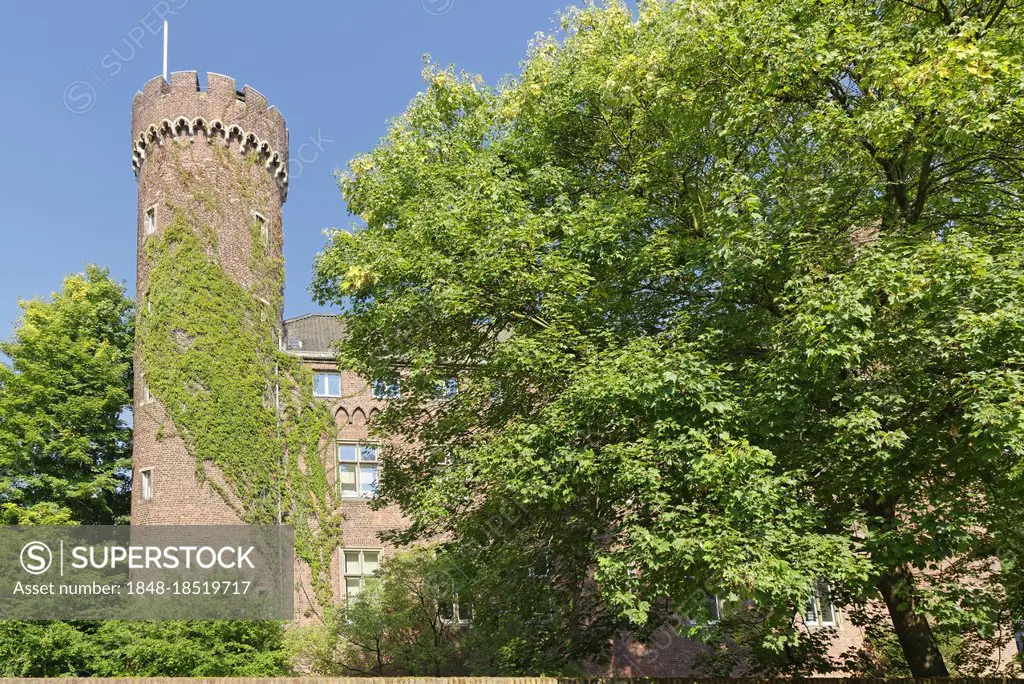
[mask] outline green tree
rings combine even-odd
[[[424,676],[448,676],[460,674],[465,670],[459,648],[460,627],[441,606],[452,606],[454,589],[453,577],[446,573],[444,561],[436,558],[433,548],[422,546],[386,559],[376,577],[367,579],[365,587],[342,608],[332,611],[323,628],[314,628],[319,638],[310,641],[306,638],[298,656],[301,661],[307,661],[317,674],[373,676],[419,675]]]
[[[283,646],[284,628],[283,623],[270,621],[134,621],[80,622],[40,621],[36,622],[0,621],[0,676],[11,677],[104,676],[108,677],[149,676],[235,677],[284,675],[289,673]]]
[[[948,673],[940,645],[971,634],[994,640],[1008,620],[1003,570],[1021,547],[1016,510],[1024,497],[1024,254],[1020,241],[1024,115],[1023,14],[1013,2],[679,1],[642,3],[638,18],[617,2],[568,11],[559,36],[536,38],[519,76],[491,89],[477,78],[429,66],[426,85],[371,153],[354,160],[340,182],[348,207],[366,223],[358,231],[334,231],[316,263],[313,288],[320,300],[348,303],[348,336],[338,350],[343,364],[372,378],[402,375],[402,392],[378,421],[382,434],[402,438],[384,462],[380,501],[400,503],[413,522],[409,537],[442,533],[506,553],[546,553],[554,582],[584,596],[591,585],[613,612],[646,630],[675,612],[701,616],[706,592],[762,607],[764,645],[782,654],[808,650],[793,621],[819,577],[854,606],[881,599],[907,665],[915,677]],[[458,393],[439,396],[438,384],[457,377]],[[817,659],[791,667],[819,668]]]
[[[23,313],[12,340],[0,344],[10,363],[0,363],[0,521],[9,524],[110,524],[126,519],[129,507],[131,431],[124,421],[124,412],[131,407],[134,309],[122,286],[111,279],[106,269],[88,265],[84,273],[65,277],[62,291],[54,293],[50,301],[36,299],[20,302]]]
[[[568,661],[575,653],[559,651],[558,647],[572,644],[563,634],[555,636],[560,624],[545,624],[542,620],[552,615],[550,609],[537,604],[554,598],[544,587],[551,585],[546,577],[534,576],[532,591],[513,599],[505,594],[516,573],[513,567],[490,553],[476,558],[457,553],[444,544],[418,545],[385,559],[376,577],[367,581],[363,590],[343,608],[330,612],[323,625],[293,629],[288,638],[294,666],[320,675],[402,676],[513,675],[547,673],[579,674]]]
[[[96,655],[96,646],[90,639],[88,631],[94,630],[98,623],[80,623],[53,621],[23,621],[1,620],[0,625],[0,675],[7,677],[33,677],[88,676],[91,672],[90,664]]]
[[[284,624],[276,621],[198,620],[194,621],[111,621],[101,623],[93,638],[97,654],[92,663],[92,675],[113,677],[134,676],[227,677],[254,677],[289,674],[284,647]]]

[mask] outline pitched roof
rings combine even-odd
[[[288,352],[302,357],[323,358],[333,358],[332,346],[334,342],[343,338],[345,334],[345,328],[344,321],[341,316],[330,314],[309,314],[284,320],[284,328],[285,348]]]

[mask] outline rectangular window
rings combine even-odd
[[[269,225],[265,217],[257,212],[254,215],[259,232],[260,237],[264,245],[269,246],[270,242],[270,236]]]
[[[156,207],[151,207],[146,210],[144,217],[144,227],[145,235],[150,235],[156,232]]]
[[[456,623],[460,625],[466,625],[470,622],[471,616],[471,607],[468,601],[462,600],[454,591],[452,594],[440,596],[438,600],[438,615],[442,622],[452,623]]]
[[[140,496],[142,500],[149,500],[153,498],[153,473],[152,469],[147,469],[139,471],[140,479]]]
[[[342,555],[342,570],[346,609],[351,603],[366,586],[368,582],[372,582],[375,578],[380,565],[380,550],[343,550]]]
[[[705,600],[707,615],[707,624],[712,624],[716,623],[721,619],[722,609],[722,601],[716,594],[706,594]],[[695,625],[699,622],[696,618],[690,617],[688,621],[690,625]]]
[[[323,397],[341,397],[341,387],[340,374],[332,372],[319,372],[314,374],[314,396]]]
[[[449,378],[445,380],[438,381],[437,388],[437,396],[441,399],[453,398],[458,392],[458,383],[457,378]]]
[[[816,582],[815,588],[809,597],[805,607],[804,620],[807,625],[822,626],[835,625],[835,608],[831,601],[830,591],[828,583],[822,579]]]
[[[708,611],[712,622],[718,622],[721,618],[721,613],[722,603],[720,599],[717,595],[709,595],[706,599],[708,607]]]
[[[400,388],[397,380],[378,380],[371,381],[371,395],[373,399],[394,399],[400,397]]]
[[[140,405],[144,405],[152,402],[153,398],[148,386],[145,375],[145,373],[141,373],[140,376],[141,394]]]
[[[373,445],[357,443],[338,443],[337,449],[338,459],[338,474],[340,495],[345,498],[370,498],[375,495],[378,479],[378,465],[377,448]]]

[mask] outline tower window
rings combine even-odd
[[[145,378],[145,373],[140,373],[140,385],[141,383],[140,392],[141,394],[140,405],[151,403],[153,400],[152,396]]]
[[[338,461],[338,474],[340,493],[343,498],[372,498],[376,492],[378,477],[378,466],[377,449],[374,445],[355,443],[339,443],[337,447]]]
[[[319,372],[314,375],[314,396],[323,397],[341,397],[341,389],[340,374],[332,372]]]
[[[269,246],[270,242],[270,234],[269,225],[265,217],[257,211],[254,215],[262,242],[265,246]]]
[[[153,473],[152,469],[144,469],[139,472],[140,480],[140,496],[142,500],[152,500],[154,492],[153,485]]]
[[[144,230],[146,235],[154,234],[156,230],[156,206],[147,209],[144,216]]]
[[[343,578],[346,608],[350,607],[352,602],[365,587],[368,583],[375,580],[380,564],[380,550],[343,550]]]

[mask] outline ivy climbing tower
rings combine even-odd
[[[175,72],[169,79],[153,78],[135,95],[132,106],[132,163],[138,184],[137,334],[134,371],[133,524],[211,524],[271,521],[282,506],[280,454],[280,384],[274,380],[283,321],[282,208],[288,189],[288,134],[283,116],[259,92],[247,86],[238,91],[234,79],[210,72],[204,91],[195,72]]]

